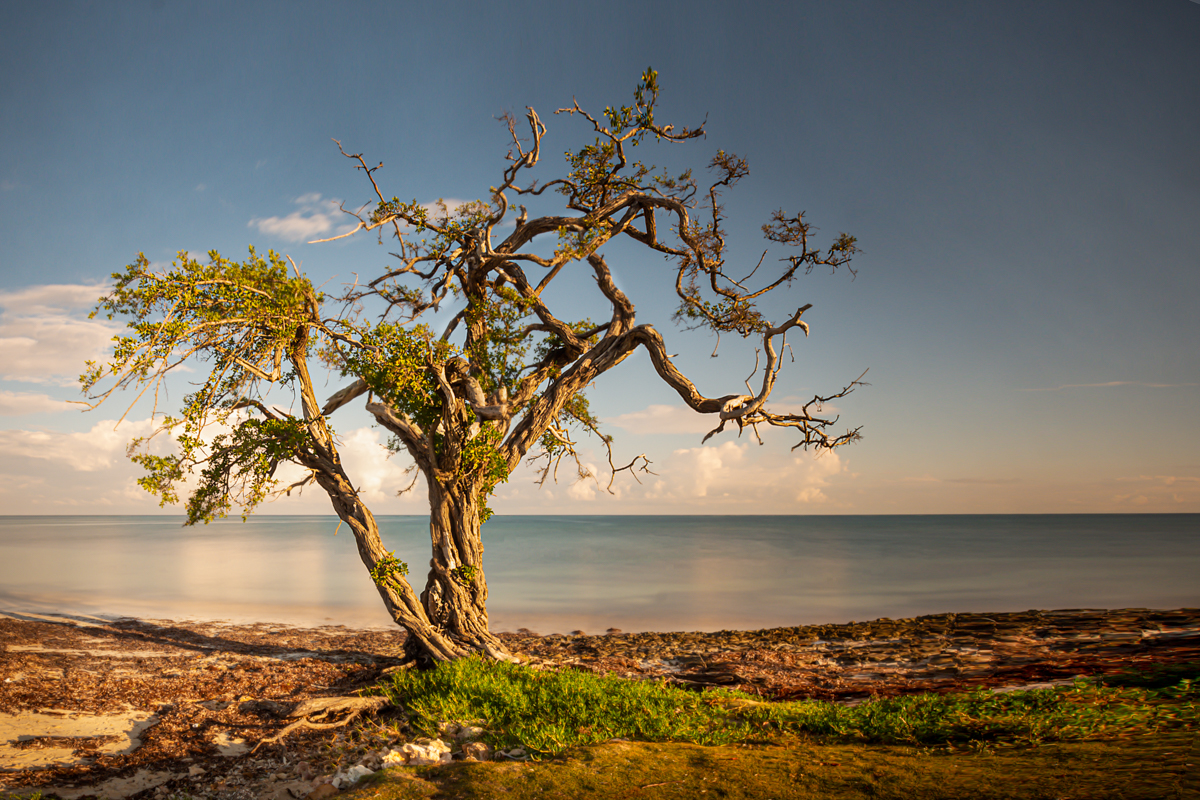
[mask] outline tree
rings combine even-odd
[[[190,475],[196,486],[186,501],[187,525],[224,516],[236,505],[247,514],[271,494],[314,483],[327,493],[338,516],[353,532],[361,557],[393,619],[408,631],[407,655],[426,662],[452,659],[474,651],[502,660],[512,657],[488,628],[481,525],[489,518],[488,497],[526,457],[538,461],[543,482],[567,458],[585,475],[576,448],[577,432],[594,433],[607,452],[612,474],[650,470],[644,454],[618,467],[583,391],[640,347],[647,352],[657,373],[694,411],[717,418],[705,441],[732,424],[758,434],[760,426],[791,428],[802,437],[795,447],[833,449],[858,439],[858,429],[831,434],[835,419],[820,416],[822,404],[852,392],[859,380],[790,414],[767,408],[791,330],[810,331],[802,318],[808,304],[776,324],[759,311],[758,300],[818,266],[841,268],[857,250],[855,237],[842,234],[824,251],[809,248],[812,228],[803,216],[777,211],[762,229],[768,241],[791,248],[778,273],[751,288],[767,254],[741,279],[727,273],[721,194],[748,174],[746,160],[720,150],[709,163],[714,182],[703,192],[690,170],[674,177],[628,157],[630,149],[651,141],[680,143],[702,136],[704,127],[679,129],[656,121],[657,74],[647,69],[630,106],[607,108],[599,120],[576,105],[557,111],[587,121],[593,141],[566,156],[566,175],[543,183],[521,181],[540,161],[546,128],[533,108],[527,108],[528,140],[518,136],[516,118],[504,116],[511,142],[501,182],[486,199],[451,208],[385,198],[364,156],[339,150],[368,179],[375,198],[356,212],[356,232],[387,232],[399,244],[391,270],[332,299],[317,291],[295,266],[273,252],[234,262],[213,251],[205,264],[182,252],[169,270],[154,272],[144,254],[120,273],[96,310],[129,322],[108,364],[91,363],[80,381],[95,407],[120,389],[157,390],[166,375],[187,363],[203,362],[202,379],[178,415],[161,417],[160,429],[176,437],[175,453],[155,456],[142,438],[130,444],[130,457],[147,471],[139,484],[173,504]],[[407,453],[428,484],[432,561],[421,593],[409,582],[409,566],[384,547],[376,523],[343,467],[329,415],[364,394],[366,410],[392,435],[391,448]],[[622,237],[668,259],[678,302],[675,318],[684,327],[761,340],[755,359],[756,388],[709,398],[678,370],[654,326],[635,323],[635,305],[615,283],[602,249]],[[566,273],[590,270],[605,321],[560,319],[544,300],[547,287]],[[354,380],[321,404],[309,368],[314,359]],[[533,218],[513,199],[562,197],[563,214]],[[305,479],[279,490],[275,470],[287,461],[306,469]],[[286,411],[268,403],[268,391],[291,390],[300,408]],[[426,321],[444,306],[458,309],[440,332]]]

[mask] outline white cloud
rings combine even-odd
[[[710,511],[722,508],[748,510],[764,513],[794,513],[801,507],[825,504],[830,499],[825,492],[832,477],[845,471],[845,466],[835,451],[819,455],[763,452],[756,445],[728,441],[719,445],[677,450],[657,471],[661,477],[646,494],[646,498],[669,503],[691,503]]]
[[[19,476],[20,480],[0,480],[0,505],[9,513],[43,513],[45,509],[65,507],[76,513],[158,513],[158,499],[135,484],[143,469],[127,460],[127,448],[133,438],[150,434],[155,427],[149,419],[121,422],[98,420],[90,429],[80,432],[0,430],[0,462],[8,473]],[[363,498],[375,513],[428,513],[425,483],[419,480],[412,490],[397,498],[397,492],[411,483],[413,475],[405,473],[406,460],[401,456],[390,460],[378,430],[365,427],[343,433],[339,446],[345,469]],[[260,506],[258,513],[332,513],[326,494],[311,484],[304,489]],[[283,465],[276,476],[282,488],[306,475],[304,470],[294,465]],[[151,452],[162,456],[174,450],[174,442],[164,434],[151,439]],[[186,497],[195,486],[195,477],[184,480],[179,496]],[[223,431],[216,426],[205,432],[208,438]],[[180,512],[180,507],[167,507],[165,513]]]
[[[1160,482],[1164,485],[1171,486],[1177,483],[1184,484],[1200,484],[1200,477],[1192,476],[1160,475],[1142,475],[1135,477],[1119,477],[1115,479],[1118,481],[1127,482],[1131,481],[1150,482]]]
[[[596,478],[600,473],[596,464],[583,460],[583,468],[589,473],[589,477],[580,477],[577,469],[567,469],[567,473],[574,481],[567,489],[567,495],[577,501],[587,502],[595,500],[603,489]]]
[[[339,448],[346,471],[365,501],[378,503],[395,497],[398,491],[408,486],[414,477],[412,473],[405,474],[407,460],[402,454],[389,458],[387,449],[382,440],[381,431],[365,427],[351,431],[341,437]],[[426,503],[426,485],[419,479],[410,492],[406,492],[403,498],[417,501],[422,504]]]
[[[0,390],[0,416],[12,416],[39,413],[54,413],[82,407],[73,405],[65,401],[57,400],[45,394],[23,393]]]
[[[87,319],[86,310],[90,310],[107,287],[96,285],[47,285],[0,293],[0,375],[5,379],[39,383],[74,384],[87,359],[102,359],[108,351],[112,337],[123,328],[119,323],[98,319]]]
[[[300,208],[285,216],[277,216],[251,219],[247,227],[255,228],[261,232],[290,242],[308,242],[318,238],[326,239],[353,231],[359,223],[340,209],[341,201],[334,199],[324,199],[320,193],[312,192],[297,197],[293,202]],[[446,216],[452,216],[462,205],[472,202],[455,198],[444,198],[439,200],[420,204],[429,214],[429,220],[443,219],[443,209]],[[370,214],[373,206],[369,204],[357,210],[364,217]],[[407,233],[414,229],[403,223],[400,230]]]
[[[7,292],[0,292],[0,307],[7,313],[39,314],[60,313],[69,309],[89,309],[95,306],[98,298],[109,289],[105,284],[77,284],[69,285],[38,285],[19,290]]]
[[[300,196],[293,201],[300,208],[285,217],[275,216],[264,218],[254,218],[248,223],[248,227],[256,228],[262,233],[274,236],[286,241],[299,242],[308,241],[328,233],[339,234],[353,229],[354,224],[347,224],[346,220],[350,218],[340,210],[340,201],[333,199],[323,199],[321,194],[312,192]]]
[[[20,457],[49,461],[59,466],[80,472],[92,472],[111,468],[124,459],[127,446],[134,437],[147,435],[153,430],[149,420],[117,423],[113,420],[103,420],[96,423],[90,430],[83,432],[0,430],[0,454],[6,459]]]
[[[636,435],[655,434],[704,434],[718,426],[720,420],[714,415],[697,413],[687,406],[677,405],[654,404],[640,411],[627,413],[603,420],[606,424],[621,428]]]
[[[845,503],[829,492],[836,477],[846,472],[846,466],[837,453],[813,454],[759,446],[745,441],[729,441],[676,450],[664,458],[650,453],[652,474],[636,472],[637,481],[625,471],[617,475],[611,496],[604,489],[608,479],[607,470],[598,472],[601,481],[563,482],[568,503],[588,502],[588,513],[649,513],[680,514],[709,513],[749,513],[790,514],[819,509],[824,511],[845,509]],[[569,513],[569,504],[552,500],[545,489],[519,492],[516,486],[528,486],[533,472],[525,466],[497,495],[495,507],[499,513]]]
[[[728,487],[736,477],[735,469],[743,462],[748,444],[727,441],[716,446],[709,447],[703,446],[691,449],[678,450],[673,454],[675,463],[669,473],[677,482],[676,491],[697,497],[707,496],[714,482],[720,490]]]

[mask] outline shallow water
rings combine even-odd
[[[983,515],[975,516],[693,516],[501,516],[483,527],[491,625],[499,631],[527,627],[543,632],[576,630],[711,630],[835,622],[956,611],[1011,611],[1039,608],[1200,606],[1200,515]],[[331,516],[265,516],[186,529],[174,516],[0,517],[0,611],[42,611],[366,626],[390,624],[347,531]],[[379,518],[386,543],[419,574],[429,548],[426,517],[395,517]]]

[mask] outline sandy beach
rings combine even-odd
[[[305,798],[337,767],[336,724],[352,713],[385,720],[394,711],[337,704],[397,665],[403,631],[314,628],[39,614],[0,614],[0,792],[40,791],[62,798],[159,796],[185,791],[190,797]],[[1042,685],[1139,666],[1200,660],[1200,609],[1078,609],[995,614],[944,614],[909,619],[710,633],[619,633],[539,636],[531,631],[501,634],[512,650],[538,666],[587,670],[638,679],[664,678],[694,687],[727,686],[778,699],[814,698],[852,703],[872,695]]]

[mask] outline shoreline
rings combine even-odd
[[[160,785],[198,797],[267,797],[288,785],[301,798],[314,776],[329,771],[329,732],[298,730],[281,742],[250,751],[294,722],[288,714],[307,700],[346,696],[376,681],[395,664],[405,636],[399,628],[387,630],[137,619],[108,620],[90,615],[25,615],[0,613],[0,791],[52,790],[64,800],[86,797],[101,783],[112,796],[128,796]],[[738,688],[771,699],[816,699],[855,704],[868,696],[1036,686],[1141,666],[1200,661],[1200,609],[1079,609],[992,614],[944,614],[913,618],[745,631],[608,633],[600,636],[521,633],[498,634],[514,652],[542,668],[571,668],[635,679],[664,679],[689,686]],[[255,787],[238,795],[231,787]]]

